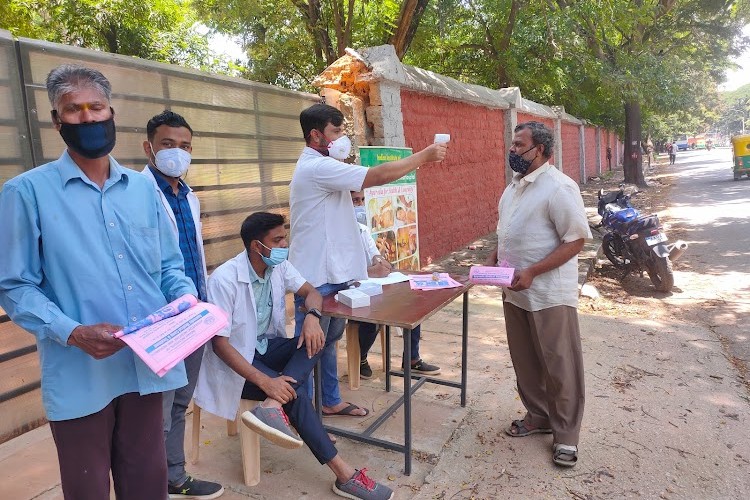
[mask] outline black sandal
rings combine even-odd
[[[531,429],[527,428],[523,420],[513,420],[510,426],[505,429],[506,434],[512,437],[524,437],[535,434],[548,434],[552,433],[552,429],[539,427]]]

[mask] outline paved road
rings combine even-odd
[[[711,151],[680,152],[675,168],[680,173],[675,179],[675,185],[671,192],[671,205],[668,221],[686,232],[678,231],[691,245],[684,258],[686,265],[679,265],[675,283],[685,293],[677,293],[665,299],[670,303],[682,307],[688,307],[693,303],[702,304],[698,319],[723,339],[730,354],[750,366],[750,181],[746,177],[734,182],[732,172],[732,153],[730,149],[715,149]]]

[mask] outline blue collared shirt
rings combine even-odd
[[[0,194],[0,304],[15,323],[35,335],[41,362],[43,402],[49,421],[65,420],[89,415],[102,409],[115,397],[129,392],[152,393],[179,388],[187,383],[183,364],[178,365],[160,379],[127,347],[99,361],[78,348],[67,345],[68,336],[77,326],[107,322],[119,325],[128,325],[141,319],[168,302],[184,294],[196,294],[195,287],[183,271],[183,261],[168,218],[153,186],[147,178],[121,166],[111,156],[109,177],[101,189],[82,172],[65,151],[59,159],[26,172],[5,183]]]
[[[268,345],[268,337],[267,332],[271,321],[273,309],[273,304],[271,280],[271,275],[273,271],[273,267],[269,266],[265,270],[263,279],[259,277],[248,260],[249,277],[255,299],[257,324],[257,339],[256,350],[262,355],[266,353]]]
[[[193,282],[199,294],[199,300],[207,301],[206,287],[201,254],[197,241],[196,228],[191,209],[187,196],[190,192],[190,188],[181,180],[178,185],[178,192],[175,196],[173,188],[162,176],[157,170],[149,166],[159,188],[164,194],[173,212],[178,230],[179,246],[184,259],[185,273]]]

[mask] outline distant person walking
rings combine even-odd
[[[667,145],[667,149],[669,156],[669,164],[671,165],[675,164],[676,158],[677,147],[676,143],[673,142]]]

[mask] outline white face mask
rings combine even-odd
[[[355,217],[358,223],[365,225],[367,225],[367,216],[365,207],[361,206],[355,206],[354,209]]]
[[[329,143],[328,146],[329,156],[335,159],[341,160],[345,160],[350,154],[352,145],[350,139],[345,135]]]
[[[155,165],[158,170],[168,177],[180,177],[186,173],[191,163],[191,154],[180,148],[160,149],[155,155]]]

